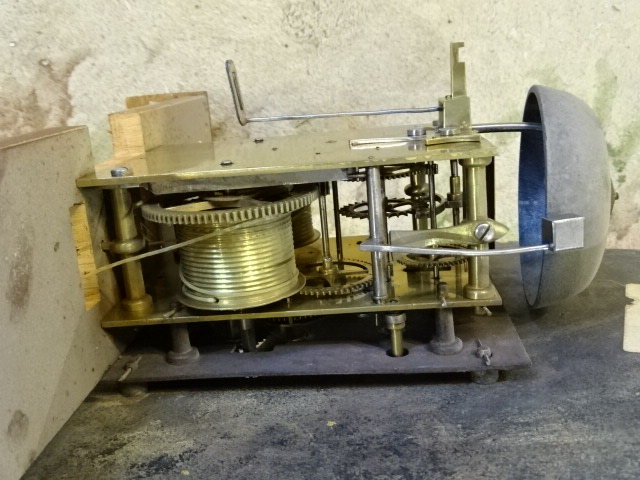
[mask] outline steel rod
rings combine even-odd
[[[367,181],[367,199],[369,207],[369,219],[370,239],[375,243],[388,243],[388,236],[385,203],[384,184],[381,175],[381,167],[368,167],[366,175]],[[377,303],[383,303],[389,298],[388,271],[388,254],[383,251],[372,251],[371,259],[372,263],[373,285],[372,298]]]
[[[246,118],[246,123],[276,121],[295,120],[329,118],[359,116],[373,116],[395,114],[409,114],[426,113],[439,112],[443,108],[436,106],[430,106],[432,107],[395,109],[375,110],[365,111],[343,112],[311,114],[284,115]]]
[[[479,133],[502,133],[511,132],[534,131],[542,131],[542,126],[540,123],[528,122],[513,122],[511,123],[496,123],[478,124],[472,125],[471,128]]]
[[[327,184],[320,184],[318,199],[321,228],[321,238],[323,262],[325,268],[330,268],[332,264],[329,239],[328,216],[327,206],[326,204]]]
[[[339,210],[340,209],[339,198],[338,182],[333,180],[331,184],[332,190],[334,220],[335,240],[336,246],[338,263],[344,261],[343,247],[341,227],[341,222]]]
[[[380,244],[376,244],[366,240],[360,244],[360,250],[364,251],[427,255],[438,255],[447,256],[470,257],[497,256],[504,255],[528,253],[538,251],[545,251],[553,249],[553,244],[547,244],[513,248],[498,250],[473,250],[461,249],[412,247],[396,245]]]

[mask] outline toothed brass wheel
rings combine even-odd
[[[386,214],[387,218],[405,216],[413,212],[411,199],[399,199],[393,198],[386,201]],[[339,211],[342,215],[350,218],[363,219],[368,218],[369,212],[368,203],[364,201],[351,204],[341,207]]]
[[[300,272],[305,276],[306,284],[299,293],[305,295],[320,297],[331,296],[342,296],[357,293],[362,291],[372,283],[372,278],[369,264],[363,262],[351,260],[345,260],[341,261],[334,261],[328,270],[323,263],[316,263],[304,265],[299,267]]]
[[[231,224],[245,221],[294,212],[312,203],[317,197],[316,187],[304,185],[290,189],[286,187],[273,187],[237,190],[224,192],[207,192],[186,194],[168,195],[162,197],[156,202],[142,205],[142,214],[147,220],[172,225]]]
[[[468,261],[465,257],[443,256],[438,257],[434,256],[408,254],[397,259],[397,262],[406,267],[406,270],[412,271],[423,270],[430,270],[436,267],[442,269],[464,264]]]
[[[387,180],[408,177],[411,170],[411,166],[401,165],[396,165],[394,166],[386,166],[382,167],[382,179]],[[366,168],[363,167],[355,169],[347,174],[347,181],[362,182],[366,180]]]

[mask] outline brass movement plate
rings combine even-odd
[[[394,280],[395,294],[388,303],[378,304],[373,302],[369,293],[363,293],[351,296],[318,298],[300,295],[296,295],[263,307],[229,312],[198,311],[182,308],[174,312],[170,305],[176,301],[178,292],[155,298],[155,312],[145,316],[140,316],[124,311],[117,307],[105,316],[102,322],[103,328],[180,323],[189,323],[249,319],[264,319],[329,315],[404,311],[442,308],[441,300],[436,296],[435,282],[430,272],[406,272],[401,264],[394,263]],[[488,299],[474,300],[463,297],[462,292],[467,277],[464,264],[440,272],[440,280],[449,283],[450,293],[446,305],[453,308],[502,305],[502,298],[492,285],[492,296]],[[359,250],[358,245],[366,236],[343,238],[344,257],[351,260],[370,261],[370,254]],[[315,263],[321,258],[321,248],[318,240],[312,244],[296,250],[297,263]]]
[[[136,186],[143,183],[158,182],[180,182],[207,179],[242,177],[258,177],[306,172],[333,171],[358,167],[414,163],[495,156],[497,152],[493,144],[483,138],[476,142],[458,142],[426,146],[424,139],[418,142],[385,146],[378,148],[350,148],[350,141],[354,139],[402,137],[411,126],[360,129],[265,138],[261,141],[248,140],[235,140],[217,143],[206,143],[157,147],[142,155],[127,157],[116,157],[97,165],[94,173],[82,177],[77,180],[78,187]],[[111,169],[125,165],[131,174],[121,177],[111,177]],[[303,174],[299,183],[306,183]],[[429,130],[427,137],[434,134]]]

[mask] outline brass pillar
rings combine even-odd
[[[491,157],[477,158],[464,159],[459,162],[463,165],[464,179],[463,202],[464,206],[464,220],[471,221],[488,218],[486,168],[492,161]],[[492,285],[489,274],[489,257],[470,257],[468,261],[468,282],[462,291],[465,297],[471,299],[483,299],[492,297]],[[480,250],[488,249],[487,243],[475,247]]]
[[[393,357],[400,357],[406,354],[403,344],[403,333],[406,323],[406,314],[404,313],[391,312],[385,315],[386,324],[390,334],[391,349],[387,353]]]
[[[179,324],[170,324],[172,344],[172,349],[167,353],[166,360],[169,363],[173,365],[183,365],[195,362],[199,359],[199,352],[197,348],[192,346],[191,343],[187,324]]]
[[[144,248],[144,240],[139,237],[135,221],[131,196],[128,190],[124,188],[117,188],[112,191],[113,210],[116,238],[111,245],[111,250],[115,253],[120,254],[123,259],[129,258]],[[151,296],[146,293],[140,261],[133,261],[122,265],[125,297],[121,302],[121,308],[125,311],[142,314],[148,313],[152,310],[153,304]]]

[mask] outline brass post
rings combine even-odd
[[[245,352],[256,352],[256,335],[254,323],[253,319],[240,319],[241,333],[241,341],[242,347]]]
[[[464,205],[464,219],[470,221],[488,218],[486,171],[486,166],[492,162],[492,157],[486,158],[476,158],[464,159],[460,161],[463,167],[464,177],[464,189],[463,193]],[[470,257],[468,261],[468,282],[463,291],[465,297],[472,299],[483,299],[492,297],[492,286],[489,274],[489,257]],[[475,247],[480,250],[488,249],[487,243]]]
[[[447,355],[459,353],[463,348],[463,344],[461,340],[455,336],[455,327],[453,317],[453,309],[446,306],[446,300],[448,296],[449,290],[448,286],[446,282],[440,282],[437,286],[437,296],[442,299],[443,304],[443,308],[436,309],[434,313],[435,327],[434,335],[429,344],[430,349],[435,353],[441,355]]]
[[[406,314],[402,313],[390,313],[385,315],[387,327],[390,333],[391,345],[390,351],[388,352],[391,357],[400,357],[405,355],[405,351],[403,345],[403,332],[406,322]]]
[[[171,324],[170,326],[172,345],[172,349],[167,353],[166,360],[169,363],[173,365],[185,365],[197,361],[199,357],[199,350],[191,345],[190,337],[187,324],[180,323],[182,324]]]
[[[133,255],[144,248],[144,241],[139,237],[134,216],[131,195],[125,188],[117,188],[112,191],[113,210],[116,238],[111,247],[113,252],[121,255],[124,260]],[[123,278],[124,282],[125,297],[121,302],[121,308],[126,311],[142,314],[148,313],[152,310],[153,304],[151,296],[146,293],[140,261],[134,261],[122,265]]]

